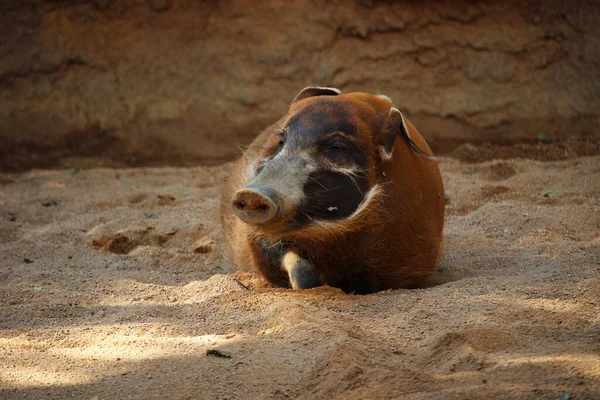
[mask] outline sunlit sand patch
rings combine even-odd
[[[191,352],[202,356],[206,354],[206,350],[223,346],[230,346],[243,339],[243,335],[215,335],[211,334],[189,337],[159,337],[132,335],[128,333],[116,332],[106,336],[97,336],[96,340],[84,347],[62,347],[48,348],[43,351],[37,350],[26,350],[29,346],[28,340],[19,338],[8,340],[0,340],[1,345],[21,350],[19,360],[14,356],[5,357],[5,362],[0,362],[0,379],[7,387],[20,388],[47,386],[67,386],[87,383],[111,376],[129,373],[134,369],[130,364],[172,357],[175,349],[185,347],[187,353]],[[16,368],[17,360],[21,364]]]

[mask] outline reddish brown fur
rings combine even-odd
[[[235,165],[223,191],[221,212],[224,233],[235,265],[242,269],[250,268],[260,273],[261,269],[256,263],[261,258],[252,253],[251,239],[257,236],[267,237],[274,243],[285,239],[309,254],[325,283],[348,291],[369,292],[392,288],[417,286],[434,271],[440,252],[445,209],[443,184],[437,163],[433,160],[422,157],[409,148],[405,139],[398,135],[394,143],[392,161],[382,161],[378,145],[387,114],[393,105],[385,98],[364,93],[350,93],[331,97],[331,101],[343,101],[344,107],[354,118],[354,122],[359,128],[359,140],[368,152],[370,185],[380,184],[383,193],[356,220],[341,223],[333,222],[319,223],[281,235],[277,229],[252,227],[238,219],[231,210],[231,199],[235,191],[243,188],[249,160],[255,158],[272,139],[268,129],[259,135]],[[310,97],[292,104],[288,114],[273,126],[282,126],[292,116],[309,107],[315,107],[317,97]],[[413,125],[405,120],[413,142],[428,155],[432,154],[425,140]]]

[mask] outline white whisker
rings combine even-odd
[[[359,174],[361,175],[365,175],[367,174],[367,170],[360,169],[356,168],[344,168],[334,167],[331,169],[335,172],[337,172],[349,177],[359,192],[360,194],[364,196],[363,192],[359,186],[357,180],[359,178]]]

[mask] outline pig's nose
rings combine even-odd
[[[272,220],[277,216],[279,209],[277,197],[273,189],[263,185],[251,185],[240,190],[235,193],[232,200],[232,204],[234,211],[239,218],[243,221],[250,224],[265,224]]]

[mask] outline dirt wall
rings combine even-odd
[[[346,91],[367,91],[388,94],[440,152],[465,141],[503,143],[537,139],[563,139],[567,137],[598,137],[600,121],[600,3],[590,1],[510,2],[272,1],[97,0],[93,1],[28,0],[0,2],[0,167],[7,168],[72,162],[71,156],[88,157],[91,164],[108,159],[120,164],[217,162],[231,157],[263,127],[284,113],[292,97],[308,84],[334,86]]]

